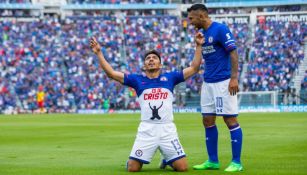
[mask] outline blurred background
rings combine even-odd
[[[286,1],[282,0],[241,0],[236,1],[224,0],[123,0],[0,0],[0,113],[8,114],[29,113],[95,113],[128,112],[138,111],[139,107],[136,94],[134,90],[109,79],[99,66],[97,59],[89,47],[89,38],[94,35],[103,47],[102,51],[114,69],[127,73],[142,73],[143,56],[146,50],[156,49],[162,53],[163,71],[166,72],[183,69],[189,65],[194,55],[194,30],[187,20],[186,10],[194,3],[205,3],[213,20],[227,24],[236,38],[239,56],[239,81],[240,87],[239,104],[241,112],[258,111],[270,111],[281,112],[285,111],[302,112],[307,112],[307,1],[299,0]],[[174,104],[176,112],[199,112],[200,91],[203,69],[198,74],[177,86],[174,92],[175,96]],[[38,101],[43,101],[43,109],[39,109]]]

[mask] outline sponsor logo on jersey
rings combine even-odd
[[[210,45],[210,46],[203,47],[203,49],[202,53],[204,54],[208,54],[212,53],[216,51],[213,46],[214,45]]]
[[[167,99],[168,97],[168,92],[164,92],[163,93],[162,88],[152,88],[150,93],[145,93],[144,96],[144,100],[152,100]]]

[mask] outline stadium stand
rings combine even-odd
[[[290,88],[290,82],[293,77],[294,72],[298,67],[299,63],[304,59],[303,36],[306,33],[307,27],[306,23],[294,22],[268,21],[264,23],[258,23],[255,30],[255,39],[251,48],[251,52],[247,75],[244,80],[244,90],[258,91],[277,90],[285,91]]]
[[[305,89],[306,91],[307,85],[307,70],[306,70],[304,79],[302,80],[301,85],[302,89]]]
[[[168,0],[128,0],[124,1],[120,0],[70,0],[69,3],[76,4],[121,4],[134,3],[138,3],[155,4],[168,3]]]
[[[84,11],[80,10],[61,18],[54,16],[35,17],[28,20],[21,20],[17,18],[31,16],[28,10],[8,9],[1,9],[0,14],[3,18],[0,21],[0,70],[0,114],[7,110],[24,111],[33,111],[37,109],[36,98],[36,93],[39,86],[43,84],[46,95],[44,104],[49,112],[73,112],[80,109],[137,109],[139,105],[134,91],[108,79],[99,67],[97,60],[88,46],[88,38],[95,35],[103,46],[103,52],[106,58],[111,61],[113,67],[126,73],[131,72],[141,73],[142,59],[145,50],[154,48],[160,51],[164,65],[164,71],[170,71],[186,67],[192,59],[194,51],[193,40],[194,29],[189,25],[184,15],[180,16],[160,10],[152,10],[145,12],[120,11],[120,16],[115,11]],[[255,25],[250,19],[243,22],[231,21],[227,20],[239,14],[251,15],[254,11],[249,7],[247,8],[212,8],[209,12],[223,18],[227,15],[225,21],[220,20],[229,26],[237,41],[239,56],[241,82],[244,91],[263,91],[276,90],[283,94],[280,101],[294,92],[292,82],[299,65],[304,58],[304,38],[307,34],[307,21],[273,21],[257,19]],[[201,70],[199,74],[188,80],[182,89],[185,93],[187,101],[199,100],[199,92],[202,82]],[[294,12],[305,13],[306,7],[299,5],[279,6],[255,8],[260,12]],[[67,2],[72,4],[95,3],[101,4],[138,3],[168,3],[168,1],[117,1],[74,0]],[[27,0],[13,1],[2,1],[0,3],[31,3]],[[302,92],[306,89],[307,73],[301,83]],[[243,72],[243,64],[248,65]],[[14,16],[14,19],[4,18]],[[193,105],[184,102],[183,105]]]
[[[32,1],[28,0],[0,0],[0,3],[29,3]]]

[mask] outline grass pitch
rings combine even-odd
[[[32,115],[0,116],[0,175],[99,175],[111,175],[132,174],[125,171],[125,164],[133,144],[139,122],[139,114],[82,115],[52,114],[48,115]],[[243,131],[243,144],[242,161],[245,171],[234,174],[261,175],[284,174],[307,174],[307,113],[249,113],[239,115],[239,121]],[[212,175],[230,174],[223,171],[231,159],[230,134],[221,117],[217,119],[217,123],[219,131],[219,157],[221,165],[221,170],[209,171],[198,171],[191,169],[192,165],[201,163],[207,159],[204,138],[204,132],[200,114],[175,114],[175,120],[181,141],[187,155],[190,167],[189,172],[179,174],[208,174]],[[164,170],[158,169],[159,157],[157,153],[150,165],[143,165],[143,170],[137,175],[154,174],[178,174],[170,169]]]

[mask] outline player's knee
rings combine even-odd
[[[131,160],[129,160],[127,166],[127,171],[130,172],[136,172],[140,171],[142,166],[139,162]]]
[[[178,160],[174,162],[173,162],[172,166],[174,169],[176,171],[180,172],[184,172],[188,170],[188,164],[185,157],[183,158]]]
[[[205,127],[209,127],[213,125],[215,125],[215,121],[214,118],[208,117],[203,117],[203,124]]]
[[[127,171],[130,172],[139,172],[140,170],[140,168],[134,167],[130,167],[132,166],[128,167]]]
[[[237,118],[235,117],[231,117],[227,118],[229,117],[224,117],[224,121],[227,126],[230,127],[238,124]]]
[[[184,172],[188,170],[188,166],[186,165],[181,165],[183,166],[176,167],[176,169],[175,170],[179,172]]]
[[[141,167],[133,164],[129,164],[127,170],[129,172],[137,172],[141,170]]]

